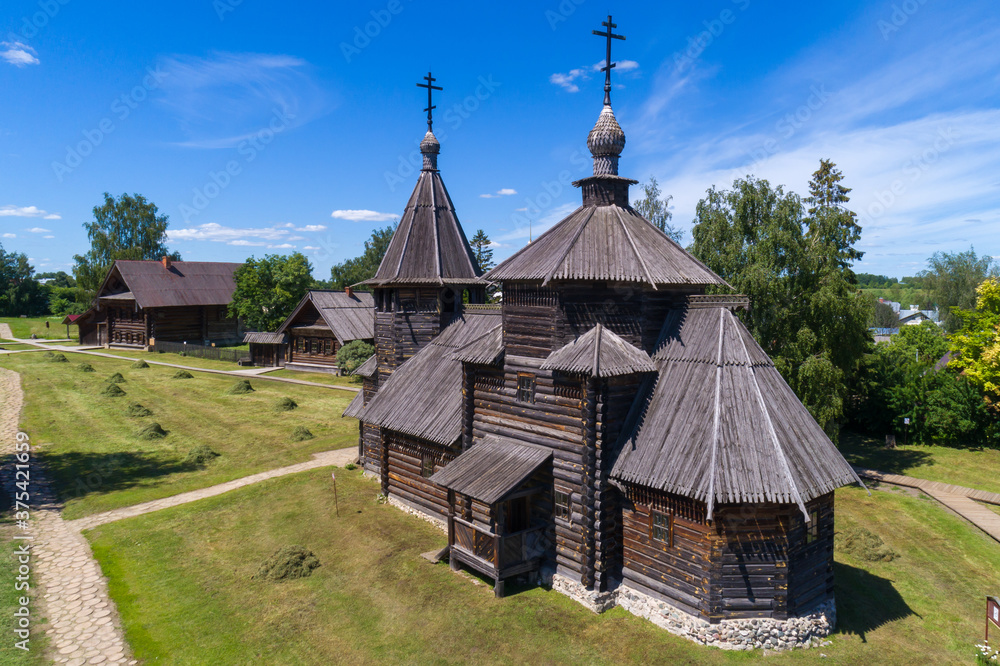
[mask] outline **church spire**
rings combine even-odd
[[[426,108],[423,110],[427,112],[427,124],[428,128],[424,138],[420,144],[420,149],[423,156],[423,171],[437,171],[437,158],[440,151],[440,144],[433,133],[433,119],[432,112],[436,107],[432,102],[432,94],[434,90],[442,91],[443,87],[432,85],[436,80],[429,71],[426,77],[423,77],[427,83],[416,83],[418,87],[426,88],[428,100]]]
[[[625,36],[612,32],[617,27],[610,14],[607,20],[601,24],[607,28],[606,32],[594,30],[593,34],[606,38],[606,62],[601,71],[605,71],[604,104],[596,124],[589,134],[587,143],[594,160],[594,176],[618,176],[618,159],[625,146],[625,135],[617,121],[611,106],[611,71],[616,65],[611,59],[611,49],[612,39],[625,40]]]

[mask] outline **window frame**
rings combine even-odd
[[[809,509],[810,522],[806,525],[806,544],[810,545],[818,541],[820,537],[819,524],[819,511],[817,508]]]
[[[656,509],[650,508],[649,519],[649,533],[651,541],[660,544],[668,548],[673,548],[674,524],[674,518],[672,514],[662,511]],[[659,524],[658,519],[662,517],[664,524]]]
[[[435,471],[435,464],[434,455],[427,453],[423,453],[421,457],[421,477],[426,479],[431,477]]]
[[[572,522],[572,496],[571,491],[555,487],[553,496],[554,516],[558,519],[568,522]],[[565,497],[565,503],[560,502],[560,496]]]
[[[535,374],[519,372],[517,375],[516,402],[523,404],[534,404],[536,391],[536,378]],[[527,381],[527,386],[523,385]]]

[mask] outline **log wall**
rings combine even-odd
[[[434,472],[438,471],[454,459],[459,453],[457,446],[446,447],[427,441],[389,431],[383,431],[383,440],[387,450],[388,468],[383,474],[383,480],[387,477],[389,494],[422,511],[442,520],[446,519],[448,507],[447,491],[422,475],[423,456],[431,456],[434,461]]]
[[[141,309],[137,310],[132,306],[127,307],[109,307],[107,311],[107,318],[110,343],[118,345],[137,345],[146,346],[148,342],[148,320],[146,312]]]

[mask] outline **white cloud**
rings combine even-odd
[[[38,227],[34,227],[26,230],[30,233],[51,233],[51,230],[46,229]]]
[[[334,210],[331,215],[332,218],[358,222],[381,222],[395,219],[397,215],[390,213],[383,213],[375,211],[363,209],[355,210],[349,208],[344,210]]]
[[[518,194],[516,190],[511,188],[503,188],[492,194],[484,194],[478,195],[482,198],[490,199],[491,198],[499,198],[505,196],[509,196]]]
[[[4,48],[0,53],[0,58],[13,65],[20,67],[39,64],[40,62],[35,55],[37,53],[33,48],[28,45],[18,41],[10,42],[5,41],[0,43],[0,47]]]
[[[281,242],[287,239],[290,233],[288,229],[284,227],[243,228],[227,227],[213,222],[187,228],[167,230],[168,236],[171,241],[190,241],[194,240],[222,242],[232,245],[266,246],[269,242]]]
[[[551,83],[561,86],[567,91],[571,93],[576,93],[580,89],[576,82],[581,81],[589,80],[592,74],[601,71],[605,64],[603,60],[588,67],[575,68],[565,74],[561,73],[555,73],[551,75],[549,79]],[[632,60],[624,60],[615,63],[614,73],[634,72],[639,69],[639,63]]]
[[[294,231],[301,232],[320,232],[328,228],[324,225],[306,225],[302,227],[296,227]]]
[[[19,217],[23,217],[40,218],[54,220],[62,219],[60,215],[48,212],[40,209],[35,206],[19,206],[8,205],[4,206],[0,206],[0,217],[10,216]]]
[[[0,236],[0,237],[5,238],[11,239],[13,238],[17,238],[16,234],[10,233],[5,233]]]
[[[53,235],[46,235],[42,237],[45,239],[53,239],[56,237]]]
[[[268,249],[295,249],[296,247],[295,245],[284,243],[285,244],[273,245],[267,245]]]
[[[320,247],[314,246],[304,246],[303,249],[309,251],[316,251],[321,249]]]

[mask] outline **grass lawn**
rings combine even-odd
[[[330,373],[297,371],[293,370],[278,369],[266,373],[266,376],[296,379],[318,383],[341,386],[346,386],[361,389],[363,382],[361,376],[338,376]]]
[[[896,449],[885,449],[883,441],[851,433],[843,433],[839,448],[848,461],[854,464],[884,472],[1000,493],[1000,450],[992,449],[973,450],[931,445],[898,445]]]
[[[20,373],[27,400],[21,424],[35,442],[43,442],[38,449],[67,506],[63,517],[70,519],[209,486],[265,470],[308,460],[313,452],[356,446],[357,421],[339,418],[354,393],[250,379],[256,392],[244,395],[226,395],[237,378],[194,372],[194,379],[172,379],[175,369],[155,366],[139,370],[122,361],[67,352],[68,363],[50,363],[40,354],[0,355],[0,365]],[[184,460],[193,447],[204,444],[221,455],[203,466]],[[128,380],[120,386],[128,395],[115,398],[102,395],[107,378],[118,371]],[[165,438],[150,441],[137,438],[137,432],[154,421],[169,433]],[[134,400],[154,412],[145,418],[128,418],[125,408]],[[286,395],[299,404],[295,411],[275,412],[274,403]],[[291,436],[297,426],[307,427],[316,439],[293,443]],[[96,372],[86,373],[76,368],[80,362],[91,364]]]
[[[67,337],[78,338],[78,331],[76,326],[69,326],[70,336],[66,335],[67,328],[61,323],[64,317],[38,317],[34,318],[0,317],[0,323],[9,324],[14,338],[28,339],[33,332],[38,338],[49,339],[62,339]],[[46,328],[45,322],[49,322],[49,328]]]
[[[28,350],[26,349],[36,350],[40,348],[36,346],[31,344],[26,343],[6,342],[0,342],[0,347],[3,350]]]
[[[336,517],[329,470],[315,470],[272,480],[207,500],[95,528],[86,534],[107,577],[136,657],[149,663],[277,663],[285,664],[382,663],[632,663],[709,664],[738,662],[815,663],[823,652],[834,663],[908,664],[970,663],[974,644],[982,635],[983,596],[1000,568],[1000,546],[932,501],[895,493],[846,488],[837,492],[838,531],[860,524],[879,534],[900,556],[892,562],[862,562],[839,550],[836,554],[839,624],[830,647],[775,655],[736,653],[695,646],[617,608],[599,617],[562,595],[539,588],[516,590],[505,599],[495,600],[489,587],[421,559],[418,554],[446,544],[445,535],[422,521],[374,500],[379,486],[354,472],[338,471],[340,518]],[[322,565],[310,578],[277,583],[251,580],[259,564],[279,547],[298,543],[314,551]]]
[[[130,359],[141,359],[190,367],[231,371],[241,368],[234,362],[200,358],[192,356],[183,356],[178,353],[166,352],[152,352],[115,349],[105,349],[100,352]]]

